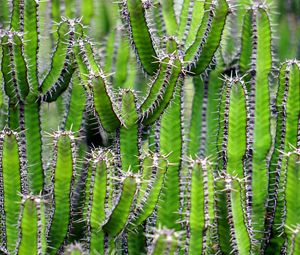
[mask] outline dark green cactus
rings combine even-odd
[[[299,166],[300,124],[300,64],[298,60],[287,60],[280,65],[274,60],[299,57],[299,6],[298,1],[224,0],[122,0],[118,2],[99,0],[76,1],[0,0],[0,187],[0,254],[96,254],[300,254]],[[280,25],[278,31],[273,28],[276,21]]]

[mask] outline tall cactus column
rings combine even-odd
[[[29,191],[27,190],[26,169],[26,162],[25,164],[20,138],[16,132],[7,129],[0,132],[0,202],[0,224],[1,228],[0,237],[0,246],[6,249],[9,253],[13,253],[15,249],[15,245],[18,239],[19,233],[17,225],[18,221],[18,216],[21,206],[21,198],[20,194],[25,194]]]
[[[247,204],[251,205],[251,220],[253,228],[253,236],[256,241],[252,248],[253,252],[259,253],[263,242],[264,234],[264,228],[265,224],[264,219],[266,212],[266,207],[268,192],[268,156],[271,145],[270,122],[270,102],[269,77],[272,65],[271,36],[271,28],[269,15],[263,6],[255,5],[245,14],[242,42],[242,48],[240,62],[241,67],[247,67],[250,63],[251,67],[248,71],[249,73],[249,124],[247,142],[247,149],[245,159],[245,163],[247,182],[252,189],[247,190]],[[249,21],[250,24],[252,39],[250,40],[245,37],[249,28]]]

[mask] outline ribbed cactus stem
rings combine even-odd
[[[130,171],[134,173],[138,173],[140,168],[140,157],[141,151],[140,153],[141,145],[140,141],[141,131],[141,127],[139,123],[138,124],[139,114],[137,107],[136,97],[132,90],[121,90],[120,95],[121,93],[121,114],[123,123],[119,130],[120,148],[121,163],[122,167],[122,171]]]
[[[270,122],[270,109],[269,74],[271,70],[272,63],[271,42],[271,28],[269,15],[262,5],[254,5],[250,11],[252,26],[252,44],[250,77],[249,98],[249,127],[247,130],[247,147],[245,159],[245,163],[247,182],[251,184],[251,190],[248,191],[247,202],[251,208],[251,218],[253,229],[253,236],[256,241],[252,248],[253,253],[260,252],[261,246],[263,242],[264,230],[264,216],[266,212],[265,205],[267,201],[268,192],[267,188],[268,184],[268,174],[267,169],[269,165],[268,156],[271,145]]]
[[[247,215],[245,209],[245,203],[244,186],[243,181],[236,176],[232,176],[224,172],[221,172],[219,177],[216,179],[218,190],[217,192],[222,192],[225,199],[226,208],[223,207],[224,213],[217,215],[227,222],[222,226],[223,221],[220,221],[219,230],[219,238],[223,239],[228,241],[228,237],[222,237],[222,231],[224,226],[229,228],[230,237],[229,242],[225,245],[225,242],[221,244],[221,250],[226,253],[239,254],[250,254],[251,240],[251,226],[248,226]],[[219,206],[223,206],[225,201],[218,201]],[[217,212],[221,212],[220,210]]]
[[[288,152],[284,155],[285,159],[284,161],[285,163],[282,172],[286,179],[285,182],[286,183],[285,190],[285,197],[286,201],[285,208],[285,232],[287,235],[287,254],[299,254],[300,252],[299,237],[300,239],[299,228],[300,224],[299,209],[300,208],[296,206],[299,205],[299,181],[300,159],[300,151],[299,147],[293,151]],[[297,145],[299,146],[299,140]]]
[[[143,162],[143,166],[142,181],[140,189],[132,215],[132,217],[129,222],[131,226],[128,228],[133,229],[143,223],[153,212],[159,200],[162,188],[164,184],[166,174],[168,166],[167,158],[158,154],[159,153],[154,153],[153,155],[146,157]]]
[[[0,222],[1,226],[1,232],[0,239],[2,248],[3,247],[11,253],[14,253],[15,245],[18,239],[19,231],[18,227],[15,226],[18,221],[18,216],[21,206],[21,198],[20,194],[26,194],[28,191],[26,175],[26,164],[24,164],[25,156],[23,153],[21,148],[19,134],[8,129],[6,129],[0,132],[0,173],[1,180],[0,184],[1,206],[0,208],[1,212]]]
[[[187,207],[185,215],[187,228],[186,233],[187,235],[185,251],[188,254],[192,254],[203,253],[207,252],[207,241],[209,232],[209,228],[214,216],[214,207],[211,195],[209,193],[213,187],[213,175],[210,163],[205,159],[199,159],[192,160],[189,167],[187,191]]]
[[[208,22],[202,22],[202,23],[198,30],[195,40],[188,50],[186,51],[185,60],[190,62],[186,68],[193,74],[198,75],[204,72],[210,63],[219,45],[226,20],[227,15],[229,11],[229,7],[226,0],[221,0],[217,2],[214,0],[212,0],[210,6],[205,8],[204,20]],[[198,44],[200,39],[200,45]]]
[[[128,30],[130,39],[137,56],[143,67],[146,72],[150,75],[154,75],[158,68],[157,58],[157,54],[155,51],[153,39],[149,29],[149,27],[145,17],[145,12],[143,2],[142,0],[125,0],[119,4],[121,9],[121,14],[126,25]]]
[[[64,19],[59,23],[57,33],[58,37],[56,47],[52,55],[52,60],[50,69],[46,76],[40,85],[42,90],[44,94],[45,93],[50,90],[56,90],[55,87],[59,86],[62,81],[64,80],[64,76],[68,74],[67,70],[72,63],[71,56],[71,52],[77,37],[81,37],[83,29],[79,19]]]
[[[104,253],[104,234],[101,228],[101,226],[104,222],[108,213],[108,201],[110,180],[109,179],[109,163],[110,165],[109,159],[107,156],[107,152],[102,150],[96,150],[92,152],[92,157],[90,160],[90,180],[88,192],[88,200],[86,216],[87,222],[87,230],[86,237],[89,248],[90,254]]]
[[[51,167],[51,185],[49,193],[52,203],[50,208],[50,219],[49,219],[46,231],[47,245],[47,253],[51,255],[63,250],[66,241],[69,235],[74,215],[73,214],[74,185],[76,170],[76,152],[75,137],[73,133],[68,131],[59,131],[54,133],[53,150],[53,161]]]
[[[131,213],[133,207],[136,200],[137,192],[139,189],[141,178],[139,174],[135,174],[131,172],[123,172],[120,177],[121,188],[121,192],[115,205],[109,213],[106,221],[103,227],[103,231],[107,234],[109,238],[113,238],[120,234],[120,233],[126,225]]]
[[[93,77],[91,77],[91,86],[93,90],[93,98],[95,109],[98,115],[100,120],[103,127],[106,131],[111,132],[115,131],[120,125],[120,121],[119,117],[116,112],[115,100],[113,98],[111,90],[109,86],[104,75],[105,74],[99,73],[101,74],[97,74]]]
[[[16,250],[16,254],[20,254],[29,255],[33,254],[38,255],[44,255],[46,251],[45,225],[45,220],[44,201],[39,197],[27,195],[22,198],[21,207],[18,226],[19,230],[19,239],[17,242]]]
[[[161,121],[159,143],[160,141],[160,153],[164,155],[169,155],[168,160],[171,164],[169,165],[165,183],[164,184],[160,200],[158,205],[157,220],[157,224],[173,229],[179,230],[180,226],[178,222],[179,218],[180,198],[180,186],[179,188],[181,173],[181,168],[182,162],[181,158],[183,154],[183,118],[182,120],[183,112],[182,104],[183,96],[182,80],[180,80],[177,85],[173,101],[162,117]]]
[[[24,55],[26,59],[27,63],[28,73],[28,81],[30,85],[32,91],[30,92],[36,95],[38,91],[39,85],[39,70],[38,57],[40,46],[40,40],[39,7],[39,0],[35,1],[31,0],[24,0],[24,33],[23,37],[24,41]]]
[[[72,78],[71,83],[69,86],[69,94],[70,92],[68,104],[66,104],[64,117],[61,123],[61,129],[64,130],[70,130],[77,131],[81,128],[82,124],[84,121],[84,113],[87,102],[87,96],[78,72],[75,72]]]
[[[288,61],[283,64],[280,70],[276,104],[277,118],[275,144],[275,148],[272,155],[270,164],[269,185],[268,216],[266,220],[267,226],[266,241],[270,235],[273,223],[278,226],[277,229],[273,228],[273,233],[281,233],[283,230],[283,224],[285,212],[285,201],[284,194],[279,191],[284,190],[286,174],[284,169],[286,162],[285,153],[287,153],[293,148],[297,148],[297,132],[299,119],[300,107],[299,100],[300,102],[300,78],[299,63],[296,61]]]
[[[172,98],[174,98],[175,93],[177,84],[180,84],[183,78],[182,69],[182,63],[178,56],[172,55],[168,64],[171,68],[171,71],[167,68],[165,72],[165,76],[164,80],[160,81],[160,84],[154,84],[161,87],[156,94],[156,99],[152,101],[151,105],[143,113],[143,124],[150,125],[154,123],[164,112],[169,105]]]

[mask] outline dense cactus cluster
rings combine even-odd
[[[300,57],[300,5],[298,0],[202,0],[122,0],[117,2],[102,0],[54,0],[50,1],[28,0],[0,0],[0,111],[0,254],[40,255],[53,254],[242,254],[300,254],[300,62],[295,58]]]

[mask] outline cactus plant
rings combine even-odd
[[[0,0],[0,111],[0,254],[10,254],[192,254],[300,254],[299,186],[300,138],[300,63],[297,59],[297,42],[294,38],[299,31],[298,1],[224,0],[122,0],[116,3],[104,0],[72,1]],[[294,58],[278,64],[275,59]],[[277,21],[280,25],[278,32],[273,28]],[[285,51],[286,43],[292,52]],[[284,27],[288,20],[288,32]]]

